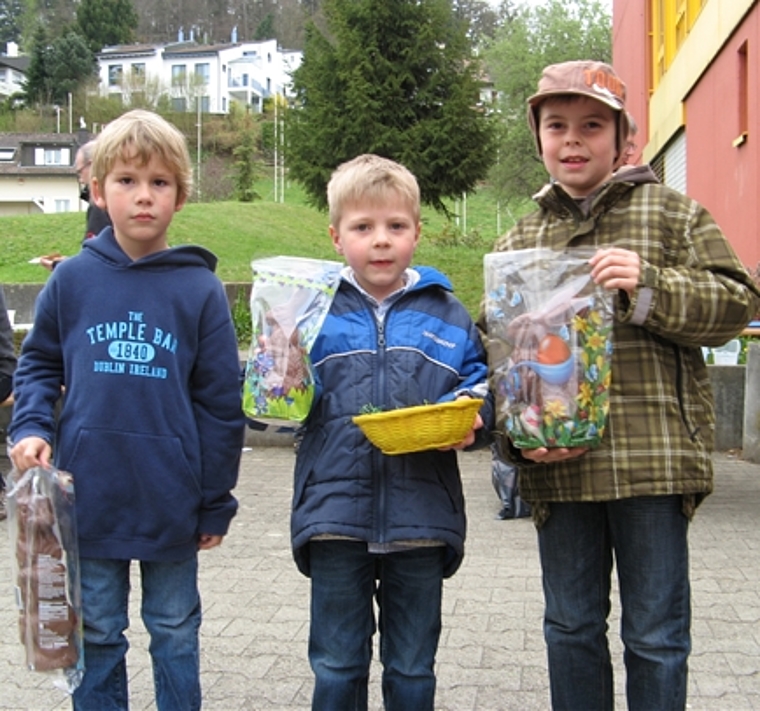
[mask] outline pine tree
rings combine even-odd
[[[329,38],[312,23],[308,26],[303,63],[293,75],[299,105],[289,113],[287,159],[290,175],[303,185],[312,202],[323,209],[326,205],[326,183],[337,165],[362,153],[373,152],[402,163],[418,177],[423,203],[444,211],[444,199],[459,198],[485,176],[493,158],[493,124],[479,106],[478,64],[471,52],[465,24],[456,20],[449,0],[325,0],[323,6],[330,34]]]
[[[21,21],[23,13],[23,5],[21,0],[0,0],[0,43],[12,41],[18,43],[21,37]]]
[[[28,107],[38,104],[52,103],[52,79],[50,75],[50,49],[48,35],[44,25],[40,23],[36,27],[31,42],[31,54],[30,63],[26,73],[26,79],[24,83],[24,100]]]
[[[95,53],[101,51],[103,47],[134,42],[139,19],[131,0],[81,0],[76,12],[78,30],[81,35],[86,38],[91,51]]]

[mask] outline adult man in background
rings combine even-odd
[[[111,221],[107,213],[90,200],[90,173],[94,140],[90,140],[78,149],[75,159],[75,167],[81,187],[80,199],[88,203],[84,236],[85,240],[97,235],[106,227],[111,225]],[[48,255],[40,258],[40,263],[47,269],[51,271],[64,257],[60,255]]]

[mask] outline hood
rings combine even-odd
[[[636,184],[653,183],[659,182],[659,180],[649,164],[644,164],[635,166],[624,165],[619,168],[613,175],[610,182],[623,182]]]
[[[650,183],[659,183],[659,179],[648,164],[637,166],[624,166],[617,170],[610,179],[585,198],[574,198],[567,194],[561,185],[553,180],[543,186],[533,197],[538,204],[555,212],[571,210],[570,205],[574,205],[584,217],[590,215],[599,200],[606,201],[610,199],[614,200],[635,185]]]
[[[453,285],[446,275],[432,267],[426,266],[412,267],[420,276],[419,280],[414,288],[422,288],[433,285],[436,285],[453,292]]]
[[[137,260],[132,260],[122,249],[116,240],[112,228],[108,227],[97,236],[84,242],[82,246],[82,253],[93,257],[115,268],[160,270],[169,269],[185,266],[205,267],[214,273],[217,263],[217,257],[205,248],[195,245],[182,245],[148,255]]]

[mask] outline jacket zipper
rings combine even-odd
[[[375,539],[377,543],[385,543],[385,518],[387,506],[387,493],[384,455],[376,449],[373,453],[374,464],[372,468],[375,479],[375,489],[378,493],[376,502]],[[384,403],[386,399],[385,354],[386,341],[385,336],[385,320],[380,320],[374,312],[370,309],[376,327],[377,363],[376,362],[378,376],[376,384],[375,396],[378,403]]]

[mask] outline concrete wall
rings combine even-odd
[[[715,404],[716,425],[715,436],[715,451],[724,451],[743,448],[743,433],[745,402],[745,391],[746,365],[709,365],[708,370],[712,385]]]
[[[751,342],[748,348],[746,384],[745,390],[749,395],[746,399],[743,422],[743,458],[751,462],[760,463],[760,398],[752,396],[760,393],[760,343]]]
[[[29,324],[33,322],[34,307],[37,296],[44,285],[40,284],[2,284],[5,295],[6,308],[16,310],[15,323],[20,324]],[[230,307],[235,303],[239,290],[245,290],[246,299],[250,299],[251,282],[243,283],[234,282],[224,284]]]

